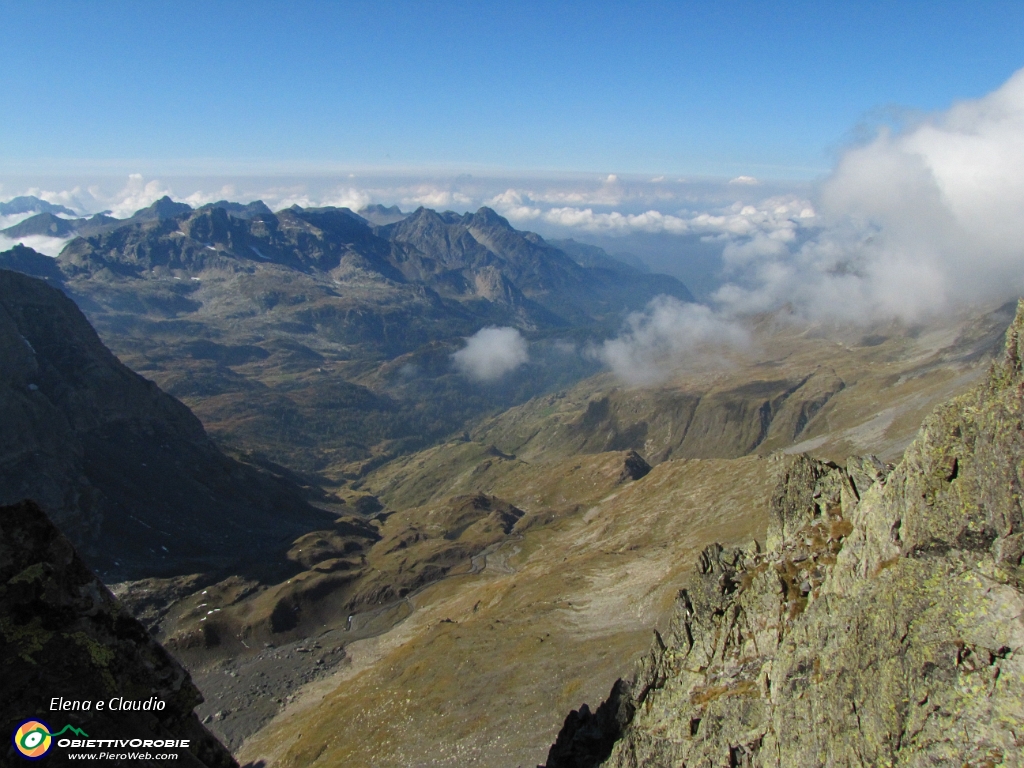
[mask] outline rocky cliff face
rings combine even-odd
[[[691,586],[679,594],[670,628],[656,640],[630,683],[617,683],[608,701],[595,714],[584,708],[568,717],[546,766],[733,766],[1024,765],[1024,517],[1020,499],[1024,474],[1024,302],[1007,333],[1005,353],[982,385],[935,410],[897,467],[886,467],[872,458],[853,458],[843,467],[802,456],[779,460],[780,481],[771,503],[772,522],[765,550],[708,548],[700,558]]]
[[[189,750],[176,750],[178,765],[213,768],[238,768],[230,753],[201,725],[192,709],[203,700],[186,671],[123,609],[75,552],[71,544],[32,501],[0,508],[0,671],[4,695],[0,699],[0,724],[8,734],[25,718],[42,717],[56,730],[69,723],[95,739],[189,739]],[[116,698],[144,702],[154,698],[164,705],[159,711],[97,711],[94,702]],[[74,702],[91,702],[89,711],[51,712],[50,703],[55,696]],[[19,761],[10,742],[3,749],[3,763],[10,766]],[[63,750],[56,749],[51,757],[62,764]],[[141,765],[156,765],[156,761],[139,761]]]

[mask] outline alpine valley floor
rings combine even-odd
[[[991,315],[924,333],[896,332],[880,343],[865,343],[773,325],[762,330],[762,357],[736,361],[732,368],[683,377],[655,390],[623,390],[606,377],[589,380],[560,395],[539,398],[482,424],[465,440],[443,444],[383,466],[365,478],[359,489],[373,492],[396,518],[408,514],[407,528],[429,532],[431,514],[452,498],[487,492],[524,512],[509,534],[433,583],[390,605],[392,628],[345,645],[345,660],[303,690],[237,750],[241,761],[270,766],[342,765],[409,766],[427,765],[532,766],[543,762],[566,712],[586,701],[596,705],[650,648],[652,628],[666,629],[676,595],[690,580],[699,553],[715,541],[727,547],[764,543],[778,451],[810,450],[825,458],[874,449],[888,460],[898,459],[930,408],[983,377],[1010,316],[1006,307]],[[594,452],[595,440],[613,442],[637,423],[646,422],[647,440],[672,431],[656,418],[695,390],[720,413],[741,415],[717,421],[717,444],[705,449],[729,458],[664,458],[645,475],[629,470],[633,449]],[[765,379],[808,382],[826,366],[842,383],[797,430],[779,406],[767,437],[753,450],[743,451],[741,421],[756,409],[735,407],[741,392],[762,406]],[[343,626],[326,627],[318,652],[344,642]],[[635,446],[654,456],[653,442]],[[595,425],[593,402],[603,404]]]

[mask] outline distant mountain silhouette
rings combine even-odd
[[[28,213],[41,213],[62,214],[70,216],[77,216],[76,212],[64,206],[50,203],[33,196],[19,196],[5,203],[0,202],[0,215],[14,215]]]

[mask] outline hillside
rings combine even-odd
[[[636,450],[654,463],[670,458],[735,457],[754,452],[765,455],[777,450],[802,450],[842,461],[851,453],[871,450],[888,460],[899,457],[934,404],[955,394],[984,374],[988,360],[1001,348],[1003,335],[1015,312],[1012,302],[984,313],[953,316],[922,326],[889,325],[872,328],[839,328],[794,322],[782,314],[750,318],[751,349],[727,354],[715,365],[679,373],[660,386],[626,387],[609,375],[595,376],[566,391],[534,399],[482,422],[471,432],[473,439],[527,459],[609,450]]]
[[[982,379],[1013,315],[1013,304],[973,317],[960,317],[922,329],[892,327],[883,335],[823,333],[822,329],[769,320],[754,326],[752,350],[733,356],[715,369],[682,373],[659,387],[627,388],[609,374],[594,375],[569,389],[536,398],[478,423],[462,440],[450,441],[395,460],[370,472],[357,485],[395,506],[417,505],[452,494],[480,491],[503,493],[505,478],[517,478],[537,467],[607,451],[635,451],[652,465],[681,458],[727,458],[807,451],[824,458],[843,460],[852,452],[874,451],[887,460],[898,459],[932,407]]]
[[[629,683],[616,682],[610,698],[595,712],[585,709],[571,713],[549,755],[546,767],[710,765],[1020,765],[1024,628],[1024,522],[1019,495],[1024,446],[1020,423],[1024,405],[1024,301],[1006,335],[1005,353],[981,384],[934,410],[898,465],[886,467],[872,457],[851,459],[842,466],[801,457],[785,459],[771,505],[766,549],[709,547],[700,557],[692,586],[679,595],[669,632],[659,636]]]
[[[226,456],[210,440],[199,421],[185,406],[124,366],[107,350],[78,308],[62,293],[39,280],[0,269],[0,431],[0,504],[30,498],[37,500],[82,553],[88,563],[109,581],[252,567],[269,559],[281,564],[292,538],[331,523],[335,515],[309,505],[307,493],[286,476],[276,476]]]
[[[392,766],[488,766],[533,765],[542,760],[565,712],[582,700],[596,700],[649,644],[650,629],[670,607],[686,564],[716,538],[740,545],[764,536],[767,521],[761,502],[770,494],[771,476],[764,459],[667,461],[636,481],[625,471],[628,454],[607,452],[522,471],[496,491],[525,513],[509,535],[441,581],[425,587],[391,610],[400,611],[370,637],[356,636],[347,643],[344,630],[316,637],[325,650],[344,641],[347,662],[299,692],[278,716],[244,743],[238,753],[241,762],[265,760],[268,766],[325,766],[342,764]],[[374,614],[360,611],[355,621],[366,621]]]
[[[745,457],[663,458],[646,474],[635,453],[534,438],[519,455],[475,438],[446,443],[397,460],[370,473],[361,487],[377,494],[389,509],[432,509],[454,495],[485,492],[508,500],[524,512],[510,539],[460,572],[414,594],[376,635],[345,645],[349,661],[327,678],[308,687],[269,724],[244,743],[240,755],[276,766],[327,765],[339,761],[375,761],[379,765],[526,765],[541,762],[566,711],[544,720],[560,701],[599,701],[619,675],[648,650],[650,629],[665,626],[678,590],[696,578],[686,572],[703,549],[719,539],[728,547],[748,547],[767,536],[773,487],[790,460]],[[840,450],[850,435],[903,449],[926,409],[984,377],[994,340],[1009,320],[1003,308],[987,316],[925,333],[892,331],[887,341],[856,345],[771,331],[764,344],[783,365],[740,364],[713,377],[723,391],[732,392],[765,368],[784,379],[797,366],[841,365],[851,383],[837,390],[820,412],[833,421],[810,425]],[[527,436],[559,428],[552,416],[562,408],[586,415],[588,399],[547,396],[493,421],[513,420]],[[627,390],[611,399],[609,414],[637,419],[659,411],[626,407],[631,403],[668,402],[688,381],[681,379],[662,391]],[[765,394],[748,385],[747,398],[760,397],[753,408],[719,410],[754,420]],[[808,436],[790,431],[781,446],[792,451]],[[879,429],[871,422],[888,407],[899,413]],[[596,420],[585,434],[607,437],[606,421]],[[339,642],[342,636],[326,634],[320,642]],[[305,735],[300,743],[287,735],[299,730]],[[486,425],[473,435],[495,434]],[[453,673],[450,658],[464,659]]]

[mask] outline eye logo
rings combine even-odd
[[[18,753],[26,759],[35,760],[45,756],[49,751],[52,745],[52,735],[47,724],[39,720],[31,719],[25,721],[18,726],[13,735],[12,740]]]

